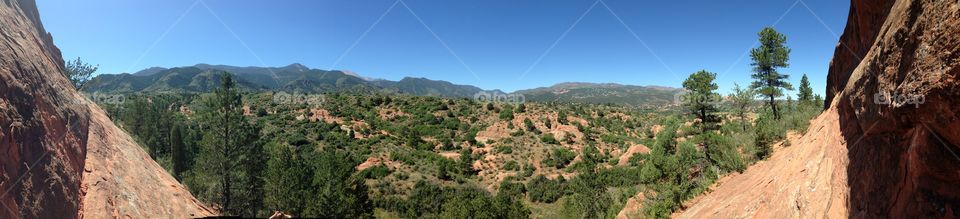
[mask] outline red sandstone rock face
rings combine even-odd
[[[93,218],[116,217],[132,217],[137,218],[205,216],[212,214],[168,174],[146,155],[144,151],[106,117],[105,113],[75,90],[63,74],[63,61],[49,34],[43,29],[34,0],[0,0],[0,193],[0,218],[68,218],[88,216]]]
[[[830,63],[830,67],[828,71],[827,86],[825,105],[829,105],[832,101],[836,93],[840,91],[847,82],[851,74],[858,65],[866,53],[873,45],[879,31],[877,27],[881,26],[886,19],[889,12],[890,7],[894,1],[890,0],[852,0],[848,20],[843,34],[835,49],[834,56]]]
[[[777,152],[773,157],[750,168],[742,174],[722,179],[718,188],[675,216],[696,218],[709,217],[812,217],[899,218],[914,217],[959,218],[960,214],[960,138],[960,66],[960,1],[913,0],[877,1],[853,0],[848,25],[829,69],[827,93],[830,100],[826,111],[813,122],[799,144]],[[900,98],[908,102],[888,101],[879,93]]]
[[[847,168],[850,190],[850,214],[854,217],[875,217],[884,216],[903,217],[915,215],[934,217],[960,217],[960,178],[960,109],[960,83],[956,80],[960,74],[960,6],[958,1],[919,0],[915,1],[899,0],[889,6],[889,13],[883,24],[872,28],[878,34],[870,50],[861,55],[863,59],[850,75],[847,84],[838,84],[827,89],[840,91],[832,104],[840,113],[840,122],[848,142],[850,163]],[[907,102],[888,101],[878,94],[888,94],[893,97],[907,97]]]
[[[60,75],[63,70],[62,60],[50,37],[40,25],[34,1],[3,1],[0,5],[0,193],[0,202],[4,207],[0,209],[0,218],[54,218],[75,215],[79,208],[80,198],[79,189],[81,172],[83,168],[89,115],[86,107],[75,102],[81,96],[74,91],[66,78]]]
[[[208,216],[213,213],[197,200],[180,184],[150,157],[127,133],[115,126],[102,110],[94,104],[89,103],[91,115],[89,130],[86,165],[82,177],[81,191],[83,195],[80,216],[88,218],[155,218],[160,217],[187,218]]]

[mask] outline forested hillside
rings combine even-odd
[[[638,193],[645,194],[644,211],[635,213],[662,217],[679,208],[683,201],[698,195],[723,174],[743,170],[746,166],[769,155],[791,133],[803,132],[809,119],[822,109],[813,99],[779,102],[783,118],[776,120],[772,111],[759,110],[751,97],[738,104],[713,105],[701,115],[697,105],[640,111],[634,108],[586,104],[490,102],[471,99],[387,94],[360,94],[352,93],[296,94],[244,90],[227,74],[218,74],[220,86],[209,93],[144,93],[128,96],[121,102],[102,102],[119,125],[135,135],[149,153],[202,200],[230,215],[265,216],[276,210],[297,216],[460,217],[483,214],[490,217],[614,217]],[[713,93],[715,89],[698,89],[692,83],[688,90]],[[710,74],[691,74],[691,83]]]

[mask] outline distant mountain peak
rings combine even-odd
[[[162,71],[167,70],[167,68],[159,67],[149,67],[151,68],[147,68],[134,73],[132,74],[134,75],[143,76],[152,75]]]
[[[569,89],[573,88],[592,87],[621,87],[626,86],[626,85],[615,83],[601,83],[581,82],[562,82],[551,86],[550,88],[564,88]]]
[[[367,77],[361,75],[353,71],[349,70],[338,70],[344,74],[362,79],[368,81],[374,81],[385,80],[383,79]]]
[[[302,64],[298,63],[293,63],[289,65],[288,65],[282,68],[285,69],[292,70],[301,72],[305,71],[310,70],[310,68]]]

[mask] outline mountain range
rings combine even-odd
[[[81,90],[88,92],[124,93],[137,92],[208,92],[220,84],[218,73],[228,72],[235,76],[240,88],[251,91],[277,91],[311,93],[336,92],[378,92],[427,96],[434,96],[458,98],[472,98],[478,95],[491,95],[522,94],[527,101],[584,103],[597,104],[616,104],[632,106],[658,106],[670,104],[676,94],[683,89],[660,86],[640,86],[611,83],[590,83],[576,82],[560,83],[552,86],[521,90],[509,93],[498,90],[485,90],[475,86],[454,84],[446,81],[423,78],[408,77],[395,81],[365,77],[350,71],[312,69],[301,64],[295,63],[281,67],[243,67],[224,65],[199,64],[191,66],[170,68],[152,67],[134,73],[110,74],[102,74],[95,77],[85,84]]]

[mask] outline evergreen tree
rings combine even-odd
[[[348,160],[347,156],[337,152],[335,148],[329,147],[319,152],[313,161],[315,169],[312,185],[316,191],[307,206],[305,213],[305,217],[334,218],[363,218],[372,216],[372,204],[367,193],[367,188],[362,178],[353,174],[355,165]]]
[[[702,70],[692,74],[683,82],[683,87],[690,92],[684,95],[686,96],[684,104],[701,122],[701,129],[706,130],[719,119],[714,114],[717,110],[715,103],[720,100],[719,94],[715,93],[718,86],[714,81],[716,77],[716,74],[705,70]]]
[[[183,128],[179,125],[175,125],[172,127],[170,141],[172,156],[173,175],[178,181],[182,180],[181,174],[186,170],[187,162],[186,150],[186,146],[184,143],[184,139]]]
[[[93,73],[97,71],[99,66],[95,66],[84,62],[77,56],[77,59],[72,61],[66,61],[64,64],[65,69],[64,73],[75,87],[76,89],[81,90],[82,86],[93,77]]]
[[[568,197],[562,204],[561,214],[565,218],[607,218],[606,214],[609,207],[613,201],[606,189],[596,178],[596,173],[587,173],[578,176],[573,182],[570,189],[573,194]]]
[[[828,104],[824,101],[823,97],[818,94],[817,94],[815,95],[814,96],[814,103],[817,104],[823,104],[820,106],[824,106]]]
[[[231,76],[227,73],[222,73],[220,78],[221,82],[221,87],[215,90],[213,94],[204,100],[205,109],[201,117],[203,124],[209,125],[201,142],[202,147],[198,162],[201,166],[198,171],[209,178],[216,180],[212,194],[211,200],[220,206],[223,214],[232,215],[249,214],[248,210],[257,209],[255,205],[263,196],[254,190],[260,183],[259,171],[250,168],[258,165],[261,148],[257,145],[258,129],[243,117],[241,97]]]
[[[734,86],[733,92],[730,96],[734,106],[734,110],[736,114],[740,119],[742,130],[746,131],[746,127],[749,123],[746,118],[746,113],[750,112],[750,107],[753,103],[756,95],[753,90],[748,88],[744,89],[735,83]]]
[[[313,175],[311,167],[299,151],[291,146],[273,142],[266,147],[270,150],[270,157],[267,163],[267,169],[265,174],[264,197],[265,206],[272,210],[279,210],[295,216],[301,216],[310,199],[309,194],[313,194],[311,187],[311,182]]]
[[[799,85],[798,101],[802,104],[808,104],[813,102],[814,100],[813,90],[812,89],[810,83],[806,74],[803,74],[801,81]]]
[[[767,103],[772,109],[775,119],[779,120],[781,117],[776,104],[776,98],[783,95],[783,89],[793,90],[792,86],[787,80],[789,75],[778,72],[778,68],[788,67],[790,49],[784,45],[787,37],[779,33],[771,27],[766,27],[758,33],[760,43],[759,47],[755,48],[750,51],[752,60],[753,71],[752,78],[756,80],[751,84],[751,89],[757,90],[758,94],[763,96],[767,99]]]

